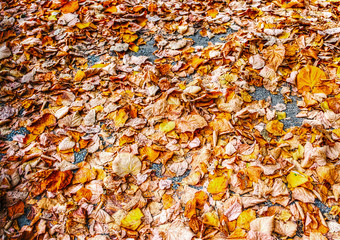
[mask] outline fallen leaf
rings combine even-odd
[[[310,91],[315,92],[315,88],[320,85],[322,84],[322,80],[327,78],[325,73],[319,68],[314,66],[308,65],[303,68],[300,71],[297,76],[297,88],[299,91],[301,93],[305,91]]]
[[[193,132],[196,130],[204,127],[207,126],[207,123],[205,119],[199,115],[188,115],[188,116],[180,118],[180,119],[176,121],[177,128],[182,132]]]
[[[130,153],[118,153],[116,157],[112,163],[112,169],[114,173],[121,177],[123,177],[129,174],[137,175],[140,172],[141,168],[141,162],[138,157]]]
[[[267,131],[275,136],[281,136],[285,134],[285,131],[283,130],[284,124],[277,120],[274,120],[267,123],[266,128]]]
[[[72,13],[79,9],[79,7],[78,0],[74,1],[70,1],[67,3],[60,9],[62,13],[66,14],[68,13]]]
[[[121,226],[128,229],[135,230],[139,227],[142,222],[141,218],[145,216],[144,215],[139,208],[137,208],[132,210],[122,219],[121,224]]]
[[[212,179],[209,183],[207,190],[209,193],[213,194],[217,194],[225,192],[228,186],[228,181],[226,177],[224,176],[220,176],[222,177],[217,177]]]
[[[44,132],[44,131],[46,127],[50,127],[56,124],[56,117],[49,113],[47,113],[42,116],[42,117],[35,121],[29,126],[26,128],[33,134],[38,135]]]
[[[288,175],[287,177],[288,187],[293,188],[297,187],[303,184],[308,182],[309,180],[307,176],[306,176],[302,173],[295,171],[291,171]]]
[[[43,184],[46,185],[46,189],[51,192],[55,192],[60,190],[64,188],[70,184],[73,177],[73,175],[72,171],[53,171],[48,177],[48,178],[43,181]]]

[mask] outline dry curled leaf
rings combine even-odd
[[[188,115],[188,116],[180,118],[180,119],[176,121],[176,126],[179,130],[181,132],[193,132],[196,130],[204,127],[207,126],[207,123],[205,119],[199,115]]]

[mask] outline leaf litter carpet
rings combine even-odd
[[[340,73],[339,60],[340,26],[339,22],[340,0],[304,0],[190,1],[52,0],[9,0],[0,2],[0,230],[2,239],[41,239],[70,240],[149,239],[156,240],[227,239],[272,240],[276,239],[315,240],[340,239],[339,207],[340,187]]]

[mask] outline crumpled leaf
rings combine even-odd
[[[73,141],[68,137],[64,138],[59,144],[58,147],[59,151],[64,151],[72,149],[75,145],[76,143]]]
[[[8,207],[7,209],[8,213],[8,216],[14,219],[24,214],[24,210],[25,206],[24,202],[21,201],[17,202],[17,203],[13,205]]]
[[[271,217],[263,217],[257,218],[250,223],[250,230],[257,232],[258,232],[270,235],[272,232],[274,228],[274,216],[269,216]]]
[[[70,184],[73,177],[73,175],[72,171],[53,171],[48,177],[48,178],[43,181],[43,184],[46,185],[46,189],[51,192],[55,192],[60,190],[64,188]]]
[[[189,227],[184,225],[184,223],[180,220],[175,220],[165,229],[164,234],[165,232],[165,236],[164,240],[179,240],[177,239],[186,240],[191,240],[194,236],[195,234],[191,231]]]
[[[277,120],[274,120],[267,123],[266,128],[267,131],[275,136],[281,136],[285,134],[285,131],[283,130],[284,124],[281,122]]]
[[[315,195],[313,193],[306,189],[302,187],[297,187],[292,190],[292,198],[295,199],[299,200],[305,203],[314,203],[315,199]]]
[[[202,219],[203,224],[209,225],[211,226],[218,227],[219,225],[219,219],[216,213],[214,212],[208,212],[203,215],[203,221]]]
[[[112,169],[114,173],[121,177],[123,177],[129,174],[137,175],[140,172],[141,168],[141,162],[138,157],[130,153],[118,153],[116,157],[112,163]]]
[[[275,228],[274,230],[275,232],[280,234],[281,235],[291,237],[295,236],[297,229],[298,225],[295,222],[291,221],[283,222],[285,221],[275,221]]]
[[[283,61],[285,57],[285,48],[283,45],[279,46],[275,45],[267,48],[263,51],[263,55],[266,60],[267,64],[266,66],[276,71]]]
[[[2,43],[0,46],[0,60],[3,59],[10,57],[12,53],[11,54],[11,50],[6,46],[6,43]]]
[[[199,115],[188,115],[188,116],[180,118],[180,119],[176,121],[177,128],[181,131],[179,132],[193,132],[198,129],[202,128],[208,125],[205,119]]]
[[[44,132],[45,128],[47,127],[54,126],[52,125],[56,124],[56,117],[49,113],[47,113],[45,114],[37,120],[35,121],[29,126],[26,128],[33,134],[38,135]]]

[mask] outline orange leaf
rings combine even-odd
[[[211,18],[215,18],[217,16],[218,12],[216,9],[211,9],[207,11],[208,16],[213,17]]]
[[[312,90],[312,92],[315,92],[314,89],[316,86],[321,85],[322,81],[322,79],[326,79],[326,74],[319,68],[314,66],[308,65],[306,67],[302,68],[297,76],[297,87],[299,92],[301,93],[304,91],[308,91]]]
[[[203,191],[199,191],[195,193],[196,205],[197,203],[197,208],[202,209],[204,205],[207,201],[209,197],[208,197],[207,193],[206,193]]]
[[[73,175],[72,171],[53,171],[43,183],[43,184],[47,184],[46,185],[47,190],[51,192],[55,192],[60,190],[64,188],[69,185],[72,179]]]
[[[74,200],[78,202],[79,201],[83,198],[88,199],[86,200],[90,200],[92,198],[92,194],[91,190],[84,188],[80,188],[82,189],[79,189],[74,197]]]
[[[203,63],[204,59],[202,59],[196,56],[193,57],[193,58],[188,61],[189,66],[190,65],[195,69],[200,65]]]
[[[186,204],[185,209],[184,216],[190,219],[192,216],[196,215],[196,199],[191,199],[193,200],[189,200]]]
[[[174,200],[172,196],[168,194],[164,194],[162,197],[163,205],[164,205],[164,209],[168,209],[174,204]]]
[[[117,12],[117,7],[116,6],[112,6],[108,8],[104,11],[107,12],[113,13]]]
[[[140,150],[140,154],[141,154],[143,158],[146,157],[146,159],[151,160],[149,161],[153,162],[158,158],[159,154],[159,153],[160,152],[156,151],[150,147],[146,146],[144,147]]]
[[[26,128],[33,134],[37,135],[43,133],[45,129],[45,127],[48,127],[53,125],[56,123],[56,119],[52,114],[48,113],[46,113],[40,118],[31,124],[32,125]]]
[[[82,168],[80,168],[75,175],[72,182],[73,184],[89,182],[90,181],[96,179],[97,175],[97,173],[96,169],[92,169],[84,167]]]
[[[62,13],[66,14],[67,13],[72,13],[76,11],[77,9],[78,11],[79,5],[77,0],[75,1],[71,1],[66,4],[60,9]]]
[[[19,201],[19,202],[7,208],[8,214],[8,216],[12,218],[16,218],[24,214],[24,208],[25,206],[23,202],[21,201]]]

